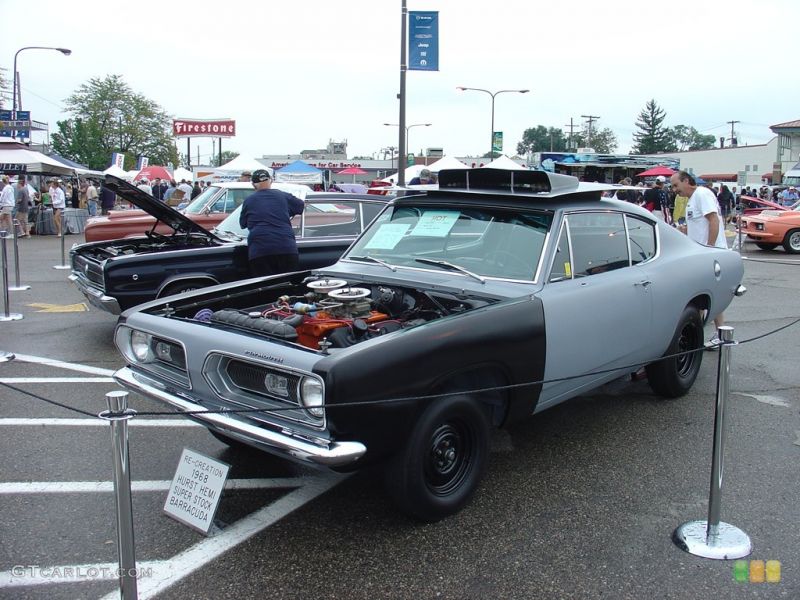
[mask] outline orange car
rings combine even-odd
[[[800,210],[800,206],[796,205],[790,210],[783,211],[775,210],[765,210],[757,215],[743,215],[742,220],[742,230],[761,250],[772,250],[781,244],[788,253],[795,254],[800,253]]]

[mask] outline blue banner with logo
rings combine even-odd
[[[439,59],[438,52],[439,42],[438,11],[409,11],[409,55],[408,70],[414,70],[439,71]]]

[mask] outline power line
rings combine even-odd
[[[587,119],[588,121],[587,147],[591,147],[592,129],[592,123],[597,120],[599,120],[600,116],[586,115],[581,115],[581,117]]]

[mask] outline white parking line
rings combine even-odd
[[[28,355],[16,354],[15,360],[18,361],[34,363],[64,369],[87,373],[95,375],[110,377],[115,372],[112,370],[65,362],[47,358]]]
[[[142,600],[153,597],[249,538],[263,530],[330,489],[350,475],[325,474],[308,481],[271,504],[262,508],[220,531],[217,535],[203,539],[170,559],[155,561],[137,561],[137,568],[140,574],[138,585],[138,597]],[[0,573],[0,589],[32,586],[105,580],[117,580],[116,570],[118,566],[115,562],[79,565],[22,567]],[[119,591],[104,596],[104,600],[114,600],[120,597]]]
[[[0,378],[0,383],[14,384],[29,383],[113,383],[116,381],[111,377],[25,377],[17,378]]]
[[[108,422],[99,418],[95,419],[89,418],[0,418],[0,426],[103,426],[107,426]],[[140,419],[131,419],[127,422],[129,427],[203,427],[203,426],[187,418],[161,419],[150,419],[142,418]]]
[[[42,481],[40,482],[12,482],[0,483],[0,495],[25,494],[95,493],[93,492],[109,493],[114,491],[113,481],[79,481],[57,482]],[[295,488],[305,485],[307,478],[281,478],[237,479],[227,480],[225,484],[225,490],[258,489],[272,489]],[[171,484],[171,480],[144,480],[131,482],[131,490],[135,492],[156,492],[169,491]]]

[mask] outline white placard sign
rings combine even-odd
[[[213,521],[230,466],[192,450],[184,448],[163,509],[167,515],[207,535]]]

